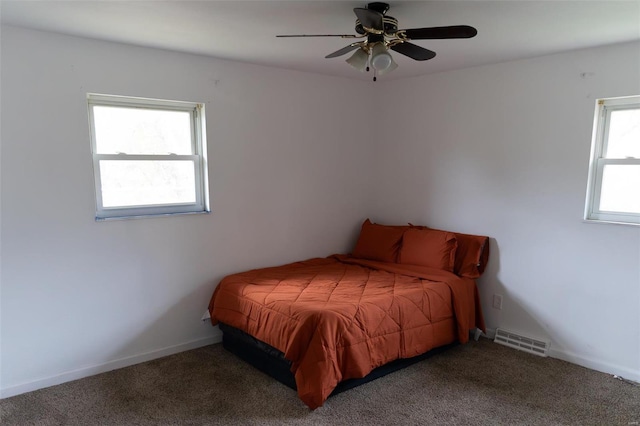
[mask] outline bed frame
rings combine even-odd
[[[294,374],[290,371],[291,362],[285,359],[283,353],[269,345],[238,329],[219,322],[220,329],[223,333],[223,347],[254,367],[294,390],[297,390]],[[409,366],[442,352],[459,344],[456,342],[451,344],[435,348],[423,354],[410,358],[396,360],[372,370],[368,375],[362,378],[345,380],[339,383],[330,396],[332,396]]]

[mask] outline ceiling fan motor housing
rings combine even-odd
[[[398,22],[396,18],[389,16],[385,15],[389,8],[389,6],[387,3],[377,2],[372,2],[367,5],[367,9],[372,10],[379,13],[383,16],[383,27],[381,28],[384,32],[386,34],[391,36],[397,32],[398,28]],[[357,18],[356,22],[355,31],[359,34],[363,35],[367,33],[367,32],[361,22]]]
[[[387,12],[389,8],[389,4],[381,2],[372,2],[367,5],[367,9],[373,10],[380,13],[384,15]]]

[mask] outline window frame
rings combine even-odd
[[[182,214],[190,214],[209,213],[207,152],[205,115],[204,104],[200,103],[103,94],[87,93],[87,99],[91,149],[94,175],[96,208],[95,220],[100,221],[112,219],[120,219],[163,216]],[[188,155],[168,154],[101,154],[97,153],[95,123],[93,110],[94,106],[108,106],[128,108],[137,108],[155,110],[188,112],[190,116],[192,154]],[[194,166],[195,190],[196,200],[192,203],[181,203],[128,206],[104,207],[103,200],[100,167],[100,162],[106,160],[131,161],[149,160],[170,161],[192,161]]]
[[[640,109],[640,96],[626,96],[628,97],[608,98],[598,99],[596,102],[589,169],[588,181],[584,215],[584,220],[588,222],[622,224],[640,226],[640,213],[605,211],[599,209],[602,192],[602,182],[605,165],[627,165],[640,167],[640,158],[605,158],[608,146],[609,128],[611,113],[615,111]]]

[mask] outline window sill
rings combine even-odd
[[[101,222],[118,220],[141,219],[151,218],[168,217],[177,216],[210,214],[210,211],[199,211],[197,212],[186,212],[166,213],[158,214],[136,215],[121,216],[105,217],[95,217],[95,222]]]
[[[640,226],[640,223],[626,222],[620,222],[608,220],[596,219],[583,219],[583,223],[593,224],[612,225],[620,225],[633,226],[637,227]]]

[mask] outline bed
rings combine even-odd
[[[225,347],[297,391],[300,399],[312,409],[320,407],[331,394],[406,365],[440,348],[468,341],[470,331],[485,328],[475,279],[483,272],[488,260],[488,238],[413,226],[391,226],[372,223],[367,219],[363,225],[356,245],[351,255],[333,255],[326,258],[316,258],[274,267],[257,269],[227,276],[216,287],[209,305],[212,323],[221,325]]]

